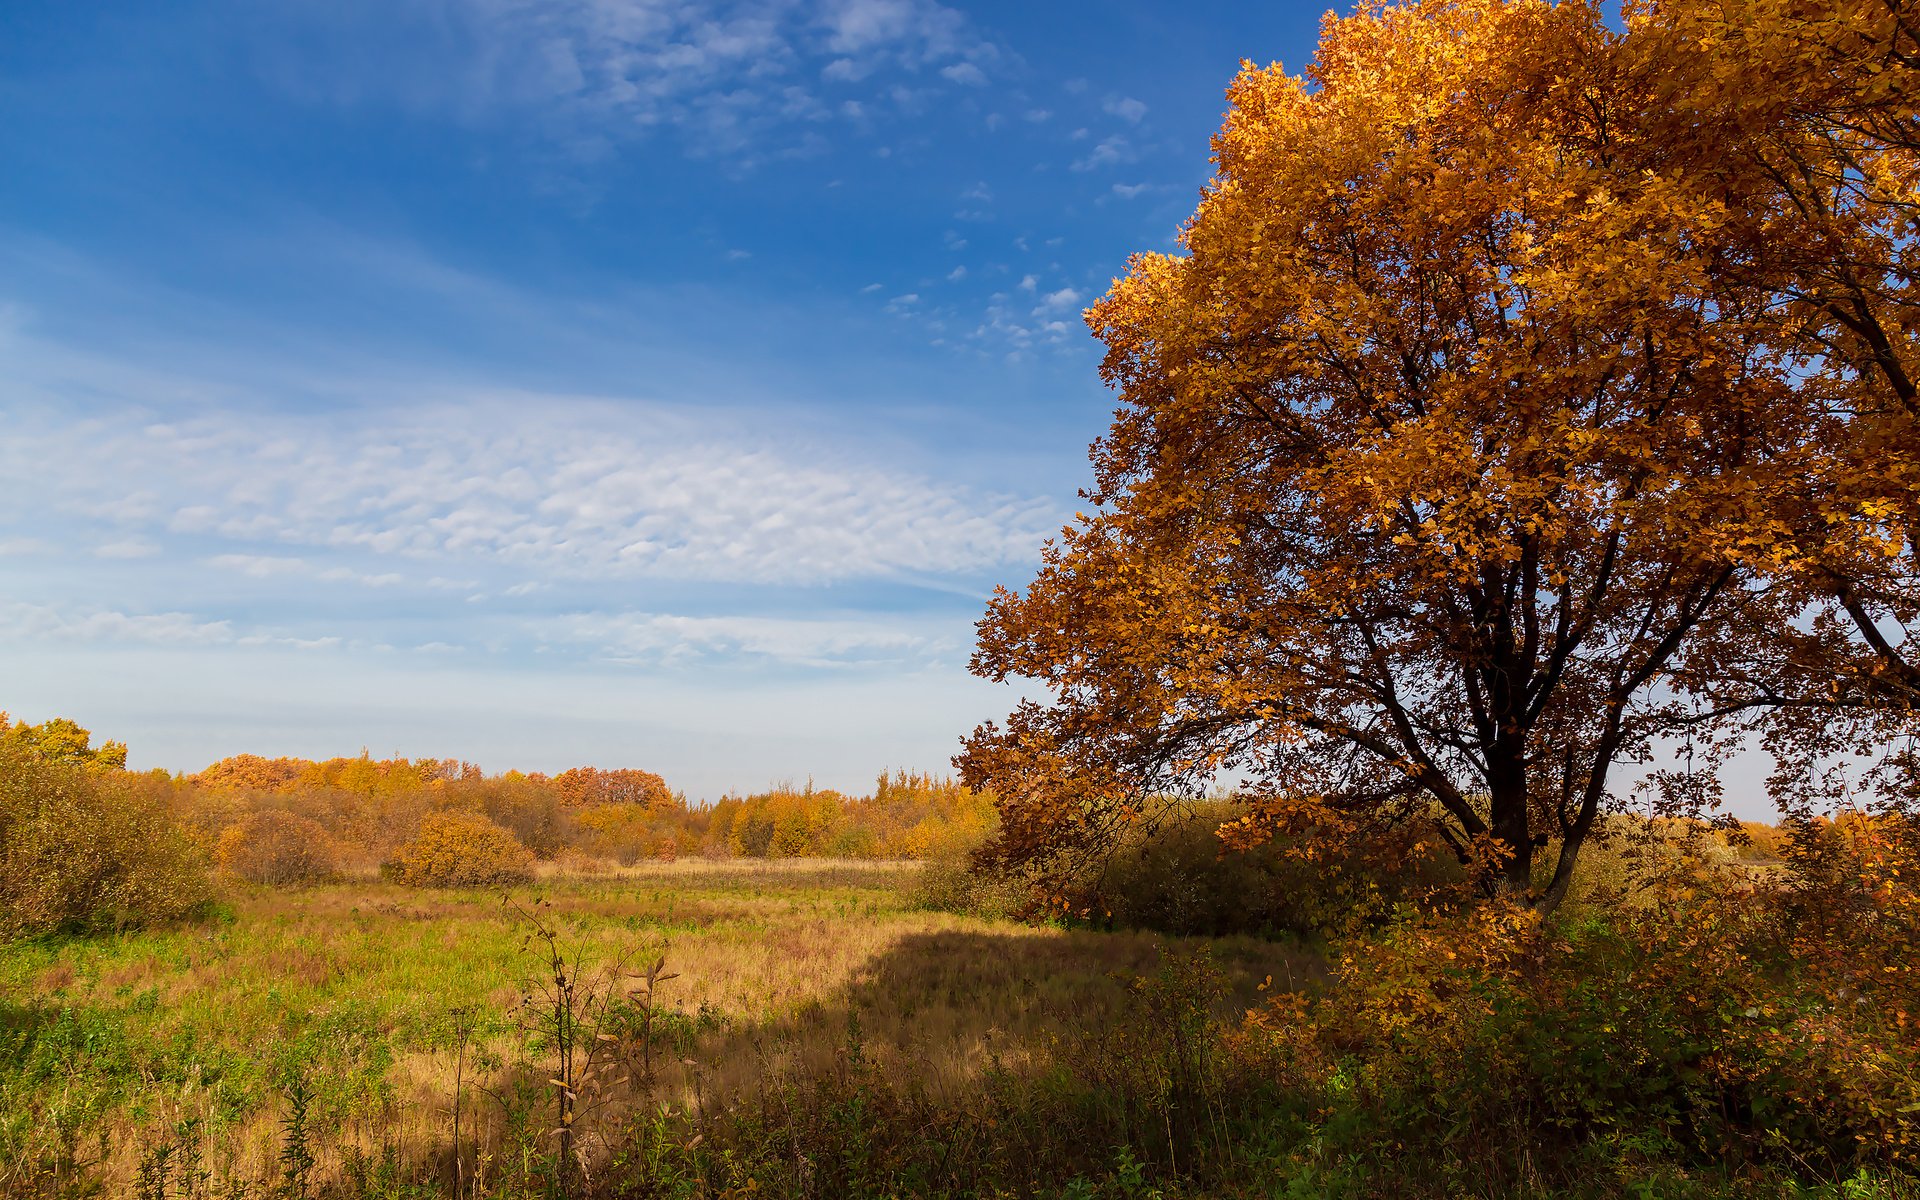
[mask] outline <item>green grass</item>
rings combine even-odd
[[[1259,1000],[1261,983],[1305,985],[1325,969],[1314,954],[1285,943],[1040,928],[916,908],[914,865],[807,862],[656,864],[600,876],[549,875],[515,899],[544,898],[565,946],[591,964],[666,956],[653,1080],[627,1085],[581,1129],[591,1177],[570,1183],[574,1194],[694,1197],[1074,1196],[1087,1198],[1456,1196],[1913,1197],[1902,1180],[1727,1173],[1625,1130],[1594,1137],[1565,1161],[1538,1161],[1526,1145],[1400,1145],[1382,1131],[1408,1124],[1340,1091],[1304,1095],[1221,1057],[1216,1034]],[[0,1196],[428,1196],[453,1195],[454,1076],[459,1061],[463,1195],[548,1196],[555,1190],[553,1055],[520,1008],[540,963],[498,892],[421,892],[362,878],[300,891],[233,890],[210,921],[118,937],[46,938],[0,946]],[[1182,1066],[1177,1038],[1198,1028],[1205,1061]]]
[[[366,879],[303,890],[234,892],[218,918],[199,925],[118,936],[37,939],[0,948],[0,1191],[88,1176],[120,1188],[138,1172],[142,1152],[188,1127],[207,1168],[221,1176],[268,1182],[277,1172],[289,1079],[308,1080],[319,1175],[339,1175],[358,1154],[427,1165],[448,1135],[458,1013],[471,1012],[482,1082],[497,1089],[540,1065],[515,1011],[535,962],[497,892],[416,892]],[[754,1091],[773,1072],[829,1065],[843,1051],[850,1016],[875,1062],[913,1073],[936,1093],[965,1092],[991,1063],[1040,1062],[1068,1031],[1125,1003],[1125,979],[1152,968],[1162,938],[1041,929],[915,910],[910,889],[916,867],[894,864],[680,864],[643,867],[604,877],[550,877],[516,895],[547,898],[568,946],[592,963],[664,953],[678,977],[661,988],[681,1043],[655,1089],[656,1102],[679,1105]],[[1236,938],[1216,951],[1243,1001],[1262,977],[1311,971],[1307,957],[1270,943]],[[504,1149],[501,1107],[469,1093],[466,1119],[486,1123],[495,1153]]]

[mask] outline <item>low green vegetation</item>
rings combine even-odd
[[[0,949],[0,1194],[114,1193],[169,1162],[171,1196],[286,1186],[290,1107],[298,1095],[312,1194],[450,1193],[455,1079],[461,1078],[466,1182],[486,1195],[546,1195],[555,1166],[550,1140],[554,1039],[525,1000],[550,971],[528,942],[530,925],[488,890],[419,890],[361,878],[296,890],[241,888],[213,919],[132,934],[36,937]],[[1061,1053],[1131,1011],[1130,979],[1155,972],[1163,947],[1198,948],[1140,933],[1109,935],[927,911],[917,903],[914,865],[801,862],[656,864],[589,878],[549,875],[517,898],[543,897],[572,971],[623,961],[635,969],[663,956],[674,978],[660,982],[648,1094],[626,1096],[590,1124],[592,1176],[611,1187],[614,1167],[662,1136],[744,1139],[772,1102],[809,1110],[802,1093],[837,1086],[902,1089],[886,1103],[973,1106],[984,1088],[1066,1087]],[[1280,944],[1241,938],[1214,943],[1211,957],[1242,1006],[1268,974],[1312,971],[1312,961]],[[748,1164],[731,1186],[767,1176],[776,1164]],[[1053,1157],[1061,1170],[1080,1159],[1064,1140]]]
[[[1483,906],[1463,917],[1405,906],[1314,951],[1295,938],[1187,937],[930,910],[938,866],[791,860],[654,864],[584,876],[548,871],[505,904],[499,891],[410,888],[361,876],[292,890],[233,884],[228,901],[201,919],[137,932],[38,935],[0,948],[0,1194],[28,1196],[1317,1196],[1417,1195],[1905,1196],[1920,1087],[1898,985],[1832,974],[1866,959],[1813,954],[1873,910],[1838,874],[1763,898],[1714,861],[1691,895],[1646,892],[1637,911],[1586,903],[1553,920]],[[1839,872],[1860,859],[1829,832],[1822,861]],[[1820,901],[1828,916],[1781,907]]]
[[[1133,829],[1075,878],[981,874],[958,845],[923,861],[754,856],[619,864],[575,853],[542,861],[505,826],[470,808],[426,808],[378,869],[316,858],[317,818],[254,807],[214,841],[173,780],[126,773],[114,747],[52,723],[0,737],[0,841],[9,919],[0,948],[0,1197],[692,1197],[1913,1196],[1920,1144],[1919,824],[1893,811],[1743,829],[1617,818],[1595,834],[1568,902],[1551,912],[1483,894],[1456,864],[1413,841],[1390,855],[1306,858],[1282,843],[1223,850],[1245,809],[1226,801],[1184,807],[1178,821]]]

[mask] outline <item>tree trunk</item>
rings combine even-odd
[[[1495,842],[1508,856],[1490,883],[1502,894],[1524,897],[1531,887],[1533,847],[1528,810],[1528,787],[1524,758],[1524,740],[1504,739],[1494,744],[1489,753],[1490,832]]]

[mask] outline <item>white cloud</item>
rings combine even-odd
[[[253,578],[267,578],[310,575],[314,570],[303,560],[295,557],[237,554],[225,554],[211,557],[207,564],[223,569],[235,571]]]
[[[406,576],[396,572],[370,573],[343,566],[324,567],[299,557],[231,553],[213,556],[206,560],[208,565],[237,572],[258,579],[285,578],[303,578],[329,582],[346,582],[368,587],[381,588],[400,586],[408,582]],[[461,590],[471,586],[471,581],[455,581],[437,578],[426,582],[423,586],[437,590]]]
[[[261,577],[304,578],[390,588],[416,576],[409,563],[433,563],[448,587],[472,587],[447,566],[531,569],[578,578],[636,578],[803,584],[916,575],[951,577],[1029,560],[1060,516],[1049,501],[985,494],[777,437],[708,427],[668,410],[528,396],[387,414],[360,411],[305,417],[250,414],[145,423],[127,413],[92,419],[17,420],[0,448],[0,504],[105,520],[124,541],[174,533],[214,542],[213,565]],[[167,498],[161,505],[99,517],[101,500],[136,489]],[[919,300],[910,293],[892,302],[901,311]]]
[[[1035,313],[1050,312],[1071,308],[1083,298],[1083,293],[1071,287],[1064,287],[1041,297]]]
[[[1123,199],[1132,199],[1152,189],[1152,185],[1146,183],[1130,184],[1123,184],[1115,183],[1112,188],[1113,193]]]
[[[1120,135],[1112,135],[1102,140],[1085,156],[1071,163],[1071,170],[1085,172],[1108,166],[1132,162],[1136,156],[1128,140]]]
[[[267,632],[239,633],[229,620],[205,620],[185,612],[132,613],[106,609],[73,610],[49,605],[16,603],[0,605],[0,641],[38,643],[47,641],[88,644],[141,644],[176,647],[237,646],[245,647],[276,646],[310,649],[337,646],[342,640],[336,637],[306,639]]]
[[[948,282],[958,282],[964,280],[968,274],[968,269],[964,264],[956,267],[947,275]]]
[[[49,606],[16,603],[0,607],[0,635],[14,640],[43,638],[77,642],[139,642],[176,645],[229,643],[236,639],[229,621],[204,622],[184,612],[133,614],[109,610],[65,611]]]
[[[279,19],[249,22],[247,52],[262,75],[303,100],[352,106],[384,102],[477,125],[505,113],[539,113],[555,137],[585,157],[605,156],[610,141],[664,129],[680,131],[691,153],[736,152],[793,120],[815,120],[827,111],[811,90],[816,79],[838,87],[875,80],[874,101],[897,94],[884,78],[936,74],[962,86],[979,85],[1000,52],[956,10],[931,0],[831,0],[823,5],[774,0],[318,0],[272,10]]]
[[[93,552],[96,557],[107,559],[120,559],[124,560],[150,558],[160,554],[161,548],[155,541],[143,538],[126,538],[96,546]]]
[[[548,641],[584,645],[603,658],[649,665],[682,665],[704,659],[764,658],[788,665],[811,667],[859,666],[922,660],[954,648],[931,634],[866,618],[797,618],[723,615],[701,616],[630,612],[616,614],[576,613],[539,623],[536,627]]]
[[[1110,97],[1102,104],[1105,112],[1136,124],[1142,120],[1148,110],[1147,104],[1130,97]]]

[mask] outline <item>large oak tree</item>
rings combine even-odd
[[[1217,173],[1185,231],[1183,255],[1141,255],[1087,318],[1108,349],[1102,372],[1124,403],[1095,449],[1090,509],[1047,550],[1041,574],[1023,593],[999,592],[980,628],[977,672],[1042,680],[1053,696],[974,732],[958,761],[969,784],[999,792],[1004,828],[989,857],[1035,863],[1105,846],[1118,828],[1225,777],[1241,779],[1258,806],[1242,837],[1284,833],[1304,849],[1424,821],[1466,861],[1499,863],[1489,882],[1557,903],[1600,816],[1619,803],[1620,768],[1685,735],[1723,746],[1755,722],[1790,715],[1779,742],[1829,754],[1836,712],[1909,723],[1916,568],[1912,308],[1912,99],[1863,63],[1912,49],[1900,0],[1736,0],[1633,10],[1623,33],[1587,3],[1463,0],[1373,9],[1328,23],[1306,78],[1245,66],[1214,148]],[[1835,7],[1895,6],[1872,44],[1839,36]],[[1712,787],[1674,787],[1672,801],[1708,805]]]

